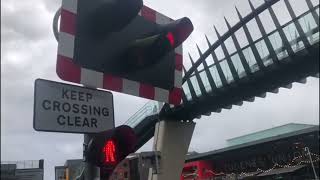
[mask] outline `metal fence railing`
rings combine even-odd
[[[242,24],[242,28],[247,31],[248,40],[249,44],[241,48],[240,44],[235,52],[228,52],[224,41],[220,39],[217,41],[221,44],[216,47],[221,47],[224,51],[223,57],[218,58],[214,50],[210,53],[213,57],[214,61],[212,64],[205,62],[209,56],[205,56],[198,48],[200,56],[205,64],[203,67],[195,69],[188,77],[183,78],[187,80],[183,84],[183,88],[186,100],[191,101],[195,98],[205,95],[204,91],[211,94],[214,89],[211,88],[221,88],[238,80],[247,76],[247,73],[259,71],[261,68],[265,68],[284,59],[290,55],[299,51],[303,50],[306,46],[310,46],[319,42],[319,23],[315,17],[316,15],[318,18],[319,7],[319,3],[298,16],[294,17],[288,22],[282,25],[278,24],[275,29],[268,33],[263,32],[260,38],[253,40],[246,24]],[[234,44],[239,44],[234,34],[229,35],[234,39]],[[278,21],[276,16],[273,21]],[[256,16],[255,21],[259,20]],[[209,45],[211,45],[208,40],[207,40]],[[192,70],[193,66],[189,71]],[[240,18],[242,20],[241,15]]]

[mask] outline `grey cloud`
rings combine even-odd
[[[54,179],[54,166],[59,165],[64,165],[66,159],[82,159],[82,148],[83,136],[76,134],[49,133],[39,132],[34,132],[34,131],[27,134],[16,134],[8,136],[1,136],[1,146],[6,148],[2,148],[1,154],[2,160],[31,160],[44,159],[45,165],[45,179]]]
[[[52,13],[52,12],[56,12],[59,7],[61,7],[62,1],[63,0],[43,0],[44,5],[46,9],[47,10]]]
[[[5,37],[7,41],[14,40],[14,36],[19,39],[24,39],[33,41],[38,40],[49,34],[47,33],[50,29],[50,25],[52,20],[47,18],[51,15],[43,8],[42,4],[37,1],[28,1],[28,3],[23,2],[19,0],[19,3],[15,3],[14,1],[10,1],[6,0],[6,1],[2,3],[2,10],[3,12],[1,16],[1,23],[3,30],[4,34],[1,34],[1,36]]]

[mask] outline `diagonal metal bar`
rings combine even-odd
[[[259,68],[260,69],[265,70],[265,66],[264,65],[261,57],[258,51],[256,46],[255,45],[252,37],[250,33],[246,24],[243,24],[243,29],[244,31],[249,44],[254,56],[256,61]],[[236,6],[235,8],[236,10],[241,23],[243,20],[243,19],[238,9],[237,8]]]
[[[311,42],[313,42],[313,36],[310,35],[317,33],[318,31],[319,33],[319,29],[320,28],[316,27],[312,29],[311,30],[310,23],[308,23],[308,30],[307,37],[309,37]],[[299,47],[300,47],[298,43],[297,45],[297,41],[300,41],[301,38],[297,36],[297,32],[295,30],[295,39],[289,42],[291,44],[296,44],[298,48]],[[308,11],[300,15],[294,20],[298,20],[302,18],[311,11]],[[276,32],[278,32],[277,28],[266,35],[269,37],[275,33]],[[280,48],[275,49],[275,52],[281,51],[281,50],[285,51],[285,49],[281,44]],[[262,41],[265,37],[266,36],[262,37],[261,37],[255,40],[254,43],[256,43]],[[248,44],[243,47],[242,46],[242,51],[243,50],[247,49],[251,47],[251,44]],[[293,22],[291,21],[282,25],[282,29],[283,28],[291,24]],[[215,63],[214,63],[210,65],[209,66],[210,69],[213,66],[215,66]],[[237,52],[233,52],[235,53],[230,54],[230,56],[237,54]],[[203,71],[205,70],[199,70],[199,72]],[[319,8],[319,6],[318,6],[314,8]],[[220,60],[218,61],[222,61],[224,60]],[[283,43],[282,40],[281,43]]]
[[[213,52],[212,50],[211,55],[213,59],[217,70],[223,86],[224,87],[228,85],[226,78],[221,67],[220,63],[219,63],[216,55],[214,51]],[[206,41],[207,41],[209,48],[211,45],[211,44],[208,38],[206,36]]]
[[[263,37],[265,37],[264,40],[266,44],[267,48],[274,63],[278,63],[278,61],[279,61],[275,51],[272,45],[270,40],[267,36],[266,30],[265,29],[259,16],[257,15],[256,14],[255,19],[256,21],[259,29]],[[252,12],[256,12],[255,9],[255,8],[252,3],[251,0],[248,0],[249,4],[251,8]]]
[[[313,33],[314,29],[312,30],[309,21],[308,23],[308,32],[306,34],[307,38],[310,38],[310,42],[314,43],[312,42],[314,42],[314,38]],[[316,28],[319,29],[319,26]],[[319,30],[318,31],[319,33]]]
[[[232,34],[231,36],[236,49],[237,49],[238,54],[240,58],[240,60],[242,64],[247,75],[250,75],[252,73],[249,65],[247,62],[242,50],[241,49],[240,45],[235,35],[236,34]],[[229,23],[225,17],[224,17],[226,24],[229,30],[231,29],[231,27]]]
[[[197,80],[201,93],[203,96],[207,94],[206,89],[205,91],[205,87],[199,73],[198,69],[196,69],[194,73],[195,73],[195,76]],[[193,59],[190,54],[189,52],[188,56],[189,55],[190,60],[192,64],[193,66],[194,64],[194,63]]]
[[[278,30],[279,33],[281,38],[284,45],[284,47],[287,51],[289,56],[290,56],[294,53],[292,48],[282,28],[279,21],[274,12],[273,8],[270,6],[268,9],[268,10],[275,25],[277,30]],[[265,0],[266,3],[267,0]]]
[[[296,48],[297,50],[300,46],[298,42],[298,35],[296,31],[295,32],[295,40]]]
[[[214,91],[218,88],[217,87],[216,84],[211,73],[208,65],[206,61],[207,60],[203,61],[204,70],[208,79],[210,86],[213,92]],[[196,45],[197,47],[198,52],[201,57],[202,55],[202,53],[198,45]]]
[[[188,101],[186,95],[184,91],[182,91],[182,100],[183,102],[187,102]]]
[[[308,41],[299,21],[295,20],[293,22],[295,25],[300,37],[301,37],[303,43],[305,47],[309,47],[310,45],[309,41]],[[296,15],[292,8],[291,4],[290,4],[289,0],[284,0],[286,6],[292,19],[296,19]]]
[[[318,27],[319,25],[319,16],[315,10],[312,10],[314,6],[313,5],[311,1],[312,0],[306,0],[306,2],[310,11],[311,11],[311,13],[317,25]]]
[[[224,54],[229,67],[233,78],[236,82],[237,81],[240,79],[236,69],[235,68],[233,63],[231,59],[227,49],[225,45],[224,41],[221,41],[221,37],[215,26],[214,25],[214,29],[217,35],[218,39],[219,42],[220,40],[220,44]]]
[[[242,22],[239,22],[235,25],[227,32],[223,35],[221,36],[221,40],[224,41],[232,34],[234,33],[242,27],[244,23],[245,24],[249,22],[249,21],[255,17],[255,14],[259,14],[263,12],[263,11],[267,9],[274,4],[280,1],[281,0],[269,0],[257,8],[255,13],[250,13],[244,18],[243,18]],[[194,66],[190,68],[183,78],[183,82],[185,82],[187,79],[202,62],[203,61],[220,45],[219,42],[215,42],[214,44],[210,45],[210,46],[207,51],[204,52],[202,57],[201,57],[196,61]]]
[[[187,83],[191,96],[192,99],[196,99],[197,97],[196,93],[193,86],[191,81],[189,77],[187,80]],[[183,70],[185,74],[186,72],[186,70],[184,66],[183,65]]]

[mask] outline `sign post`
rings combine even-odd
[[[34,129],[38,131],[66,132],[73,133],[96,133],[108,130],[114,128],[115,126],[114,120],[113,99],[112,93],[100,90],[92,89],[45,80],[41,79],[37,79],[35,82],[34,119]]]

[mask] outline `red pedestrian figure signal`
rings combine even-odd
[[[105,158],[105,163],[116,163],[116,149],[115,142],[112,140],[108,140],[110,141],[107,141],[103,149],[104,154]]]
[[[174,37],[172,33],[170,32],[166,35],[168,36],[166,36],[170,43],[172,47],[174,46],[175,42],[174,41]]]
[[[92,138],[88,144],[87,150],[85,152],[85,156],[86,162],[89,162],[100,168],[100,179],[107,179],[115,168],[122,160],[126,158],[127,155],[134,152],[137,141],[137,137],[134,131],[131,127],[125,125],[121,125],[121,126],[102,132],[94,134]]]

